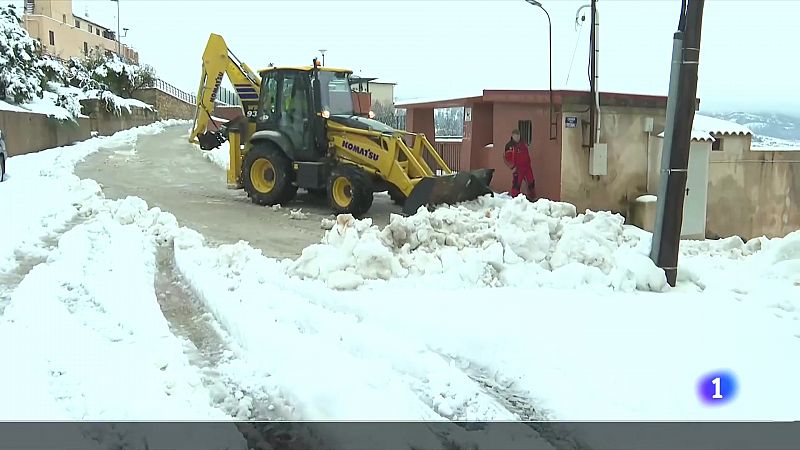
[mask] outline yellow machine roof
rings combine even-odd
[[[279,67],[269,67],[261,70],[260,72],[267,72],[277,70],[291,70],[306,71],[310,71],[314,68],[311,66],[281,66]],[[342,73],[352,73],[352,70],[339,68],[325,67],[319,67],[319,70],[322,71]]]

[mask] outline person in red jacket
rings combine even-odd
[[[520,140],[520,134],[518,129],[513,130],[511,140],[506,144],[504,158],[507,166],[511,169],[513,174],[511,195],[515,197],[521,193],[521,188],[522,182],[525,182],[529,193],[528,198],[532,201],[536,199],[535,188],[535,182],[528,148],[526,144]]]

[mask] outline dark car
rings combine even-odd
[[[6,170],[6,163],[8,156],[6,149],[4,137],[2,130],[0,130],[0,182],[4,181]]]

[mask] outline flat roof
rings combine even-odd
[[[395,107],[409,109],[419,108],[436,108],[459,107],[477,103],[509,103],[550,104],[550,90],[483,90],[482,93],[462,97],[415,99],[397,102]],[[667,96],[636,94],[613,92],[600,92],[601,105],[659,107],[666,107]],[[553,102],[557,104],[586,104],[590,92],[586,90],[553,90]],[[696,100],[699,106],[699,99]]]
[[[82,21],[95,26],[95,27],[100,28],[107,31],[112,31],[109,27],[102,25],[98,24],[98,23],[85,18],[85,17],[80,16],[73,13],[74,18],[78,19]]]

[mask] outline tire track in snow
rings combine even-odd
[[[557,449],[571,450],[584,448],[585,444],[575,439],[562,430],[558,430],[554,425],[543,421],[550,420],[549,413],[535,406],[536,400],[532,399],[529,391],[515,387],[516,382],[513,378],[502,375],[500,372],[478,364],[466,358],[449,356],[443,353],[439,353],[442,358],[449,361],[454,361],[456,366],[468,377],[483,388],[484,392],[493,397],[509,411],[516,415],[519,420],[527,422],[526,425],[535,430],[540,436]]]
[[[264,303],[258,305],[259,310],[249,311],[249,315],[261,316],[274,323],[293,329],[298,336],[312,337],[320,342],[335,343],[336,348],[360,364],[365,363],[374,368],[377,373],[393,378],[438,416],[438,420],[464,421],[485,419],[498,420],[511,420],[514,416],[461,372],[451,366],[424,346],[406,343],[407,339],[361,319],[351,312],[337,311],[329,305],[306,298],[302,293],[267,283],[260,286],[261,290],[283,298],[281,302],[270,302],[265,296]]]
[[[40,239],[33,247],[38,251],[36,253],[26,252],[20,248],[15,249],[15,255],[17,258],[17,265],[9,271],[0,273],[0,317],[4,312],[6,307],[9,303],[13,292],[22,281],[30,272],[36,266],[46,262],[49,256],[58,246],[59,241],[63,235],[78,226],[86,222],[96,214],[92,210],[82,214],[79,209],[75,215],[61,226],[55,229],[49,234]]]
[[[198,301],[190,288],[175,267],[173,249],[171,247],[160,247],[156,256],[156,271],[154,284],[159,305],[174,334],[187,341],[187,355],[191,363],[200,369],[204,383],[212,394],[212,401],[228,413],[241,420],[291,420],[276,413],[274,403],[280,403],[268,394],[265,389],[255,389],[243,386],[226,372],[225,367],[234,364],[241,364],[236,359],[236,352],[229,347],[231,340],[215,321],[212,314]]]
[[[442,410],[438,402],[448,397],[447,391],[431,395],[432,388],[426,379],[415,378],[412,374],[401,372],[408,376],[411,389],[428,405],[447,420],[458,421],[486,420],[486,417],[475,417],[474,411],[469,415],[468,410],[474,401],[482,397],[489,397],[495,401],[510,414],[514,416],[513,420],[523,421],[556,449],[567,449],[571,450],[584,448],[585,444],[570,436],[568,432],[556,428],[556,425],[542,422],[550,419],[549,413],[542,408],[536,406],[537,402],[528,390],[514,387],[516,382],[513,378],[505,376],[498,371],[482,365],[463,357],[452,356],[428,347],[429,352],[441,357],[447,367],[454,367],[473,383],[477,392],[461,405],[450,411]],[[369,320],[352,308],[332,302],[316,291],[304,292],[296,283],[280,283],[280,288],[305,298],[308,305],[316,307],[332,316],[350,316],[353,320],[349,327],[343,325],[341,329],[362,328],[366,329],[371,326]],[[306,328],[313,327],[313,322],[307,323],[298,325]],[[405,336],[397,336],[395,341],[404,341]],[[350,350],[358,353],[358,347]],[[450,387],[451,383],[447,381],[446,386]],[[342,339],[343,345],[348,342]],[[385,334],[391,334],[386,329]]]

